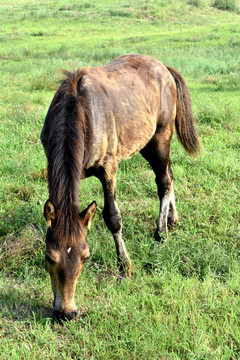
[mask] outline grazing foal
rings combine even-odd
[[[76,315],[74,296],[76,284],[84,263],[89,256],[89,246],[86,239],[85,227],[90,228],[91,222],[96,210],[96,203],[92,202],[85,211],[79,212],[79,183],[82,178],[94,175],[101,181],[104,193],[104,203],[103,216],[107,226],[112,233],[115,241],[119,265],[121,272],[130,271],[131,262],[122,238],[122,226],[121,215],[116,202],[116,174],[118,161],[129,158],[138,151],[150,164],[155,174],[160,202],[160,209],[155,238],[159,240],[162,234],[166,234],[168,225],[178,221],[172,182],[173,178],[169,154],[174,124],[180,141],[189,154],[193,154],[200,149],[199,141],[191,106],[189,91],[183,78],[177,71],[148,56],[130,54],[119,57],[109,64],[98,68],[88,68],[71,73],[66,72],[66,78],[57,91],[49,108],[41,134],[41,139],[48,161],[49,200],[45,203],[44,212],[48,227],[46,241],[46,257],[47,269],[50,274],[54,298],[54,312],[57,317],[71,319]]]

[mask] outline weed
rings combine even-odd
[[[114,10],[110,10],[109,13],[110,16],[113,17],[115,16],[120,17],[129,17],[133,16],[130,14],[132,13],[128,11]]]
[[[239,11],[236,1],[237,0],[215,0],[212,5],[214,7],[220,10],[223,10],[237,12]]]
[[[188,4],[193,6],[199,8],[203,7],[203,3],[202,0],[192,0],[188,1]]]

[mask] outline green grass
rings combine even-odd
[[[1,78],[0,117],[0,333],[0,359],[176,359],[230,359],[240,359],[239,306],[240,302],[239,267],[240,243],[239,212],[239,164],[240,124],[239,120],[240,30],[239,1],[228,1],[225,9],[220,1],[156,1],[137,0],[131,1],[43,1],[2,1],[0,10],[1,22],[0,44]],[[61,78],[60,68],[71,70],[81,66],[97,66],[107,63],[117,56],[128,52],[135,52],[150,55],[179,70],[188,83],[203,148],[201,156],[196,159],[189,158],[174,136],[171,149],[171,155],[177,204],[180,219],[177,228],[170,232],[165,246],[154,247],[153,233],[158,212],[158,204],[154,176],[149,166],[139,154],[119,165],[117,193],[118,204],[122,212],[125,242],[134,266],[134,272],[131,278],[119,283],[114,242],[102,219],[103,195],[99,180],[92,178],[82,181],[80,188],[80,204],[83,209],[94,199],[98,202],[98,210],[88,237],[92,257],[85,266],[77,286],[76,300],[80,313],[76,319],[62,326],[51,321],[52,294],[49,277],[44,268],[44,240],[46,228],[42,213],[44,202],[48,199],[47,184],[42,173],[46,161],[39,137],[48,107]]]
[[[216,9],[231,11],[235,12],[239,12],[239,8],[238,8],[236,0],[215,0],[212,6],[218,8]]]

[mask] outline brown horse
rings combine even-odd
[[[160,240],[161,234],[167,234],[167,226],[178,221],[173,186],[173,178],[169,154],[174,125],[181,143],[190,154],[196,153],[200,148],[199,140],[191,107],[189,92],[184,79],[177,71],[148,56],[130,54],[119,57],[107,65],[97,68],[88,68],[71,73],[66,72],[66,78],[57,91],[49,108],[41,134],[41,139],[48,161],[49,200],[45,203],[44,212],[48,227],[46,239],[46,256],[47,269],[50,274],[54,298],[54,312],[57,317],[71,319],[76,315],[74,295],[76,284],[84,263],[89,256],[89,246],[86,239],[85,226],[89,228],[96,209],[96,203],[92,202],[85,211],[79,212],[79,183],[82,178],[94,175],[101,181],[104,193],[104,203],[103,216],[107,226],[112,233],[115,241],[120,271],[130,270],[131,263],[122,238],[122,226],[121,215],[116,202],[116,174],[118,161],[129,158],[138,151],[150,164],[155,174],[160,202],[160,211],[155,237]]]

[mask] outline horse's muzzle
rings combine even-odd
[[[55,317],[58,321],[59,320],[63,321],[68,320],[68,321],[71,320],[76,317],[77,313],[77,310],[72,311],[68,313],[67,313],[63,311],[54,310],[53,313],[54,319]]]

